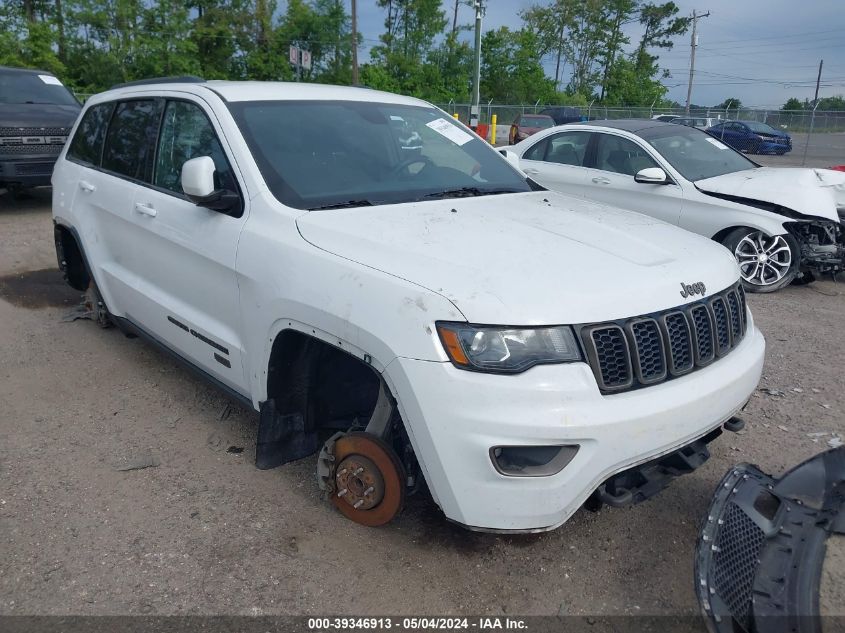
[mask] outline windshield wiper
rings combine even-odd
[[[461,187],[463,188],[452,189],[436,192],[424,195],[422,199],[434,199],[455,198],[514,193],[520,193],[520,190],[508,188],[496,189],[484,189],[476,187]]]
[[[362,200],[351,200],[343,202],[335,203],[314,207],[308,208],[309,211],[318,210],[325,210],[336,209],[351,208],[365,206],[373,206],[372,202],[363,198]]]

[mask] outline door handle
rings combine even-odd
[[[609,179],[605,177],[593,177],[591,182],[598,184],[608,185],[611,183],[610,179]]]
[[[157,215],[157,211],[151,206],[146,204],[140,203],[135,203],[134,208],[137,212],[147,216],[154,217]]]
[[[539,170],[531,168],[527,168],[523,170],[525,174],[530,174],[535,175],[540,173]]]
[[[92,192],[96,190],[95,186],[87,181],[81,180],[78,184],[80,189],[85,192]]]

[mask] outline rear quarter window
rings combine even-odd
[[[114,103],[105,103],[92,106],[85,113],[70,143],[66,157],[75,161],[94,166],[99,166],[102,154],[103,144],[106,134],[109,121],[114,107]]]

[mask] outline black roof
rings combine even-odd
[[[649,119],[618,119],[614,120],[593,120],[582,123],[582,125],[599,126],[612,128],[635,133],[648,129],[657,127],[676,126],[678,124]]]
[[[18,72],[24,74],[42,74],[47,75],[54,76],[53,72],[42,70],[29,68],[25,68],[5,66],[0,65],[0,71],[5,71]]]
[[[181,83],[205,83],[206,80],[200,77],[190,75],[185,76],[175,76],[151,78],[132,81],[114,85],[109,89],[114,89],[134,86],[158,84]]]

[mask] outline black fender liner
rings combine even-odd
[[[701,530],[695,556],[695,591],[711,631],[722,633],[752,632],[781,633],[818,633],[822,628],[819,606],[820,577],[825,557],[827,539],[832,534],[845,534],[845,446],[812,457],[778,479],[749,464],[740,464],[731,469],[719,484]]]
[[[274,468],[286,463],[309,456],[316,452],[318,447],[318,434],[315,428],[307,429],[305,419],[301,413],[281,414],[277,411],[275,399],[270,399],[261,403],[256,448],[255,466],[259,469],[265,470]]]

